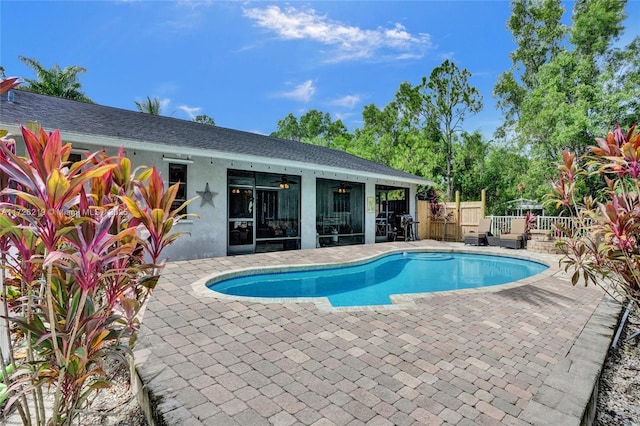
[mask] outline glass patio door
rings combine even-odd
[[[243,254],[255,252],[255,210],[254,206],[255,196],[255,180],[253,174],[238,172],[232,174],[230,170],[228,178],[228,254]]]

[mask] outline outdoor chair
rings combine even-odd
[[[487,245],[488,241],[487,237],[492,235],[490,231],[491,229],[491,219],[484,218],[480,220],[477,232],[472,231],[465,234],[463,239],[465,244],[474,245]]]
[[[526,219],[513,219],[511,222],[511,229],[509,233],[500,235],[500,247],[519,249],[525,248],[527,236],[526,235]]]

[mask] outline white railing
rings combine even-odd
[[[569,217],[545,216],[536,216],[536,226],[534,229],[549,231],[556,231],[558,224],[562,227],[572,227],[575,218]],[[491,232],[495,235],[500,235],[501,233],[505,233],[509,231],[511,227],[511,220],[526,218],[523,216],[486,216],[491,219]]]

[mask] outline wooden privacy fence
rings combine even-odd
[[[452,202],[441,203],[443,209],[449,217],[446,221],[431,217],[431,207],[429,202],[424,200],[418,200],[417,208],[418,212],[418,239],[432,239],[442,241],[462,241],[464,235],[472,231],[477,232],[480,219],[485,218],[485,193],[483,189],[480,201],[459,202],[459,192],[456,192],[456,201]],[[546,231],[551,235],[558,237],[565,236],[557,227],[575,228],[581,226],[571,217],[536,216],[536,223],[533,229],[541,231]],[[491,233],[496,236],[509,231],[511,227],[511,220],[526,217],[524,216],[488,216],[491,220]],[[583,229],[582,232],[588,232],[588,229]]]
[[[418,212],[418,237],[421,239],[430,239],[450,241],[461,241],[464,234],[470,231],[477,231],[480,219],[484,218],[486,197],[483,189],[480,201],[474,201],[460,202],[460,195],[458,191],[456,192],[455,201],[442,203],[441,204],[446,216],[446,220],[432,217],[430,203],[425,200],[418,200],[417,208]]]

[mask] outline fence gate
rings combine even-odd
[[[420,239],[432,239],[442,241],[462,241],[464,234],[470,231],[477,231],[480,219],[484,218],[485,210],[485,193],[483,189],[482,194],[481,201],[474,201],[460,202],[460,195],[458,190],[456,193],[456,201],[452,202],[441,203],[446,215],[447,219],[437,218],[432,217],[431,206],[429,202],[425,200],[418,200],[418,235]]]

